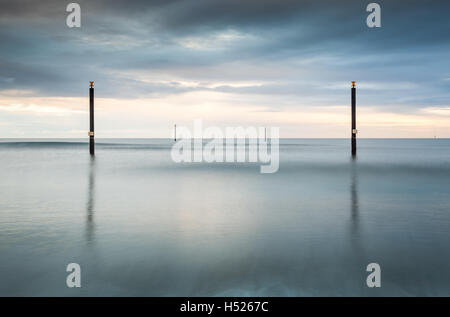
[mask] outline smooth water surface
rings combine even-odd
[[[86,140],[0,140],[0,296],[325,296],[450,296],[450,140],[358,140],[358,159],[349,158],[349,140],[283,139],[280,146],[280,170],[274,174],[261,174],[257,163],[173,163],[170,154],[172,140],[151,139],[147,140],[97,140],[95,160],[90,159]],[[380,263],[382,272],[382,288],[372,290],[366,286],[366,265],[372,262]],[[81,289],[66,287],[66,265],[73,262],[79,263],[82,271]]]

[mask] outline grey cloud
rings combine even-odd
[[[213,89],[218,91],[242,94],[275,95],[291,94],[299,98],[312,99],[315,95],[324,105],[346,102],[347,92],[324,87],[354,79],[364,82],[413,82],[423,89],[367,90],[361,99],[370,104],[395,103],[402,107],[416,107],[437,104],[447,104],[450,96],[448,83],[443,83],[441,78],[448,76],[448,62],[450,27],[448,16],[450,5],[449,1],[378,1],[382,7],[382,29],[370,29],[365,26],[365,1],[315,1],[241,0],[215,1],[211,0],[109,1],[78,1],[82,9],[82,29],[65,28],[65,3],[60,1],[19,1],[5,0],[1,2],[0,19],[0,40],[2,44],[0,55],[0,89],[24,88],[36,90],[40,95],[84,96],[87,81],[95,79],[102,93],[110,97],[127,98],[165,94],[176,94],[194,90],[212,90],[201,86],[188,88],[174,84],[179,80],[215,81],[266,80],[276,83],[240,88],[224,85]],[[207,50],[191,49],[179,43],[190,37],[203,40],[225,31],[234,31],[247,36],[226,46]],[[173,76],[173,84],[142,82],[132,75],[135,70],[148,72],[155,76]]]

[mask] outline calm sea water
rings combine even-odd
[[[0,145],[0,296],[7,296],[357,296],[450,296],[450,140],[359,140],[358,159],[353,161],[349,156],[350,140],[282,140],[280,148],[280,170],[274,174],[259,174],[259,164],[204,163],[176,164],[170,158],[171,140],[97,140],[95,160],[90,160],[85,140],[1,140]],[[69,290],[66,285],[66,265],[73,262],[80,263],[82,288]],[[373,261],[381,265],[381,288],[371,289],[366,286],[366,266]]]

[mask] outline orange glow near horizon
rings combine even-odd
[[[280,128],[280,137],[285,138],[348,138],[350,133],[350,105],[318,106],[297,104],[281,107],[279,111],[273,111],[260,99],[251,103],[252,96],[244,96],[211,91],[196,91],[188,93],[151,98],[125,99],[95,98],[97,137],[125,137],[160,138],[171,137],[173,124],[191,127],[193,119],[202,119],[205,126],[276,126]],[[0,138],[25,138],[54,137],[81,138],[85,137],[88,125],[88,98],[60,97],[33,97],[31,92],[10,92],[0,95],[0,112],[5,119],[0,124]],[[389,107],[385,106],[381,108],[357,106],[357,125],[360,138],[431,138],[435,136],[442,138],[450,138],[450,107],[425,107],[412,113],[403,113],[388,111]],[[257,104],[261,100],[261,107]]]

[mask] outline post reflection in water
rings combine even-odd
[[[86,212],[87,216],[86,223],[86,241],[88,244],[93,242],[94,238],[94,220],[95,188],[95,157],[90,157],[89,168],[88,191],[87,197]]]
[[[355,234],[358,228],[359,214],[358,188],[358,176],[357,163],[355,159],[352,159],[351,164],[351,181],[350,185],[351,207],[351,216],[353,228],[353,232],[354,230]]]
[[[363,237],[361,233],[361,227],[360,225],[361,219],[359,202],[358,187],[358,167],[356,158],[353,158],[350,163],[350,216],[350,237],[352,248],[352,253],[354,254],[356,261],[360,264],[358,261],[366,262],[366,254],[364,246]]]

